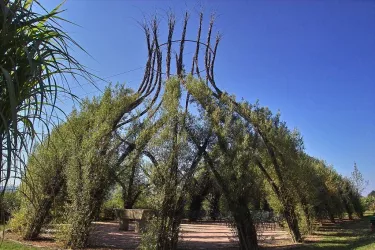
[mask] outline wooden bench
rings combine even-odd
[[[135,223],[135,232],[138,233],[142,232],[145,228],[147,224],[147,221],[151,218],[154,213],[153,210],[149,209],[116,209],[115,212],[116,216],[119,220],[119,230],[124,231],[128,231],[129,229],[129,221],[134,219]]]

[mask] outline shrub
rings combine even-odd
[[[120,187],[116,187],[109,195],[107,199],[103,204],[100,211],[99,218],[101,220],[113,220],[116,218],[114,210],[123,208],[123,200],[121,197],[121,191]]]
[[[18,193],[16,192],[5,192],[4,195],[2,202],[0,205],[0,222],[6,222],[12,217],[15,212],[19,210],[20,206],[20,198]]]

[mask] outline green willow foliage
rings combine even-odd
[[[54,128],[48,139],[35,146],[34,152],[30,155],[27,165],[28,169],[18,190],[22,195],[21,209],[14,216],[10,223],[12,230],[21,232],[24,238],[28,239],[32,239],[38,236],[42,226],[46,223],[50,214],[50,210],[56,200],[59,200],[58,193],[67,187],[64,186],[65,180],[64,171],[65,165],[71,152],[70,146],[72,139],[70,127],[65,124]]]
[[[186,84],[192,95],[203,108],[209,126],[213,136],[213,141],[209,151],[205,155],[205,161],[207,162],[208,170],[212,171],[225,198],[233,218],[234,224],[239,240],[241,249],[257,249],[258,245],[255,226],[248,205],[251,200],[260,190],[261,182],[259,182],[261,174],[255,166],[255,157],[253,147],[256,139],[253,132],[246,122],[234,114],[232,105],[226,106],[212,98],[208,90],[202,92],[205,88],[203,84],[189,77]]]
[[[34,238],[39,234],[41,227],[46,221],[51,212],[52,204],[65,184],[66,194],[63,200],[70,201],[65,206],[68,221],[71,226],[67,229],[67,243],[74,247],[82,247],[86,244],[91,222],[99,210],[108,186],[109,175],[110,171],[109,166],[112,162],[112,158],[116,151],[116,143],[113,139],[113,130],[119,120],[128,109],[129,105],[133,103],[137,96],[122,86],[118,86],[114,89],[108,88],[100,99],[96,98],[91,101],[87,100],[83,102],[79,111],[73,111],[67,122],[54,129],[49,138],[38,145],[30,157],[27,174],[23,180],[20,190],[25,194],[24,204],[20,216],[15,216],[14,225],[20,224],[25,238],[30,239]]]
[[[30,143],[37,137],[35,129],[37,121],[47,126],[51,123],[51,114],[60,109],[56,101],[57,97],[64,93],[72,96],[67,79],[68,76],[74,78],[81,76],[88,80],[92,80],[90,76],[81,64],[72,57],[69,53],[71,47],[82,48],[59,27],[57,21],[65,21],[59,17],[61,5],[51,11],[40,14],[33,11],[36,4],[42,9],[44,8],[36,1],[30,0],[1,0],[0,5],[0,144],[0,171],[1,175],[0,184],[6,185],[10,177],[20,175],[19,165],[23,166],[22,153],[30,149]]]
[[[224,108],[218,108],[212,115],[210,124],[212,128],[215,142],[210,151],[206,156],[209,168],[219,182],[233,219],[235,228],[240,242],[240,249],[256,249],[257,243],[256,231],[255,227],[249,206],[251,199],[256,193],[260,192],[260,184],[257,180],[261,179],[260,173],[256,167],[255,164],[252,146],[255,140],[254,135],[245,124],[237,117],[225,112],[223,113]]]
[[[110,187],[118,182],[117,177],[130,184],[134,174],[121,174],[137,168],[145,155],[151,160],[144,180],[149,196],[145,205],[155,210],[156,215],[142,235],[141,249],[176,249],[180,227],[186,203],[195,192],[194,178],[198,178],[203,170],[210,175],[224,198],[230,212],[233,225],[238,237],[241,249],[258,249],[257,232],[250,204],[260,197],[266,199],[276,213],[281,214],[294,239],[312,231],[314,221],[326,218],[342,217],[344,213],[360,215],[359,197],[350,181],[344,178],[322,161],[310,157],[304,152],[302,137],[296,130],[290,131],[279,115],[273,115],[270,110],[259,105],[241,104],[251,122],[241,116],[236,105],[228,101],[228,96],[217,99],[204,82],[189,76],[183,79],[174,76],[166,81],[160,109],[153,116],[133,123],[121,130],[117,130],[117,125],[133,109],[128,107],[137,99],[137,95],[121,86],[106,90],[102,97],[84,101],[79,111],[74,111],[66,122],[55,128],[48,139],[37,146],[28,162],[28,170],[20,189],[24,196],[21,208],[12,221],[13,229],[21,229],[25,238],[32,239],[38,235],[42,227],[51,221],[67,224],[63,230],[68,245],[72,247],[86,247],[92,222],[98,214]],[[195,113],[182,107],[182,97],[187,91],[191,94],[190,104]],[[126,195],[133,197],[135,190],[131,189]]]
[[[151,171],[150,178],[150,192],[152,195],[151,204],[156,213],[155,217],[142,237],[141,245],[141,249],[176,249],[180,230],[180,224],[184,214],[184,208],[189,195],[194,190],[191,190],[195,173],[202,163],[203,157],[203,153],[207,147],[208,143],[208,134],[200,133],[201,137],[196,140],[192,139],[188,134],[193,130],[199,133],[196,128],[199,128],[202,117],[193,115],[183,109],[181,105],[182,93],[181,79],[177,77],[172,77],[165,82],[165,92],[162,98],[163,102],[158,117],[166,121],[150,142],[147,148],[155,157],[157,163]],[[194,143],[198,141],[199,147]]]
[[[71,203],[69,207],[69,221],[71,225],[69,231],[68,244],[74,247],[82,247],[86,246],[91,223],[99,211],[108,187],[110,160],[115,151],[111,142],[113,139],[112,134],[117,121],[123,116],[124,110],[128,108],[136,99],[136,95],[132,94],[129,90],[120,86],[113,91],[109,89],[106,91],[101,99],[95,99],[91,102],[84,102],[79,113],[74,112],[69,118],[68,125],[71,121],[72,134],[74,135],[70,149],[72,154],[66,163],[67,189]]]
[[[280,121],[280,115],[273,115],[269,109],[262,107],[258,104],[252,105],[246,102],[236,103],[233,97],[223,94],[219,97],[204,83],[189,76],[184,84],[187,90],[205,111],[209,115],[214,117],[225,109],[230,110],[226,115],[216,117],[216,125],[225,127],[229,118],[234,116],[250,127],[248,135],[256,138],[252,144],[251,150],[247,150],[246,153],[252,152],[255,164],[263,174],[264,179],[268,185],[268,198],[276,211],[283,215],[292,237],[296,241],[301,241],[301,224],[305,224],[306,231],[311,231],[312,220],[321,218],[324,213],[332,219],[336,216],[342,216],[344,212],[352,215],[352,207],[356,207],[360,213],[359,199],[353,193],[354,189],[349,185],[345,185],[346,180],[332,169],[323,164],[321,171],[325,171],[321,176],[318,171],[315,175],[317,182],[311,186],[305,183],[309,181],[307,173],[315,173],[316,169],[314,165],[317,161],[304,160],[303,141],[298,131],[290,131],[284,122]],[[220,130],[216,133],[223,138],[227,138],[228,134]],[[319,190],[319,184],[323,183],[326,185]],[[221,183],[227,183],[221,179]],[[322,204],[318,203],[319,198]]]
[[[182,125],[184,117],[180,106],[181,88],[178,78],[172,78],[166,81],[165,88],[165,92],[163,96],[163,103],[160,113],[160,118],[166,121],[155,136],[150,142],[149,149],[153,152],[158,163],[152,171],[151,177],[153,200],[153,207],[157,213],[153,221],[150,225],[142,240],[141,249],[175,249],[177,246],[180,222],[182,218],[182,207],[180,203],[180,196],[183,195],[181,176],[180,172],[187,169],[188,159],[184,157],[186,154],[185,148],[189,148],[187,144],[186,131]]]

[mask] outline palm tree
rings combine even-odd
[[[76,97],[70,91],[68,80],[81,76],[88,80],[92,80],[91,76],[85,69],[69,52],[72,46],[83,50],[67,33],[62,30],[58,22],[69,22],[58,16],[62,11],[60,5],[51,11],[45,10],[37,0],[0,0],[0,141],[1,145],[0,150],[0,182],[4,187],[12,176],[19,174],[17,165],[22,167],[22,157],[38,137],[36,132],[37,122],[47,127],[52,124],[50,119],[56,110],[60,110],[56,99],[64,93],[72,97]],[[32,10],[37,6],[44,10],[41,14]]]

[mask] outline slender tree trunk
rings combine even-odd
[[[122,194],[123,204],[123,208],[126,209],[133,209],[135,203],[141,192],[142,191],[138,191],[137,194],[134,195],[134,197],[127,192],[126,189],[123,189]]]
[[[121,195],[122,193],[123,207],[125,209],[127,209],[127,204],[128,194],[127,190],[123,187],[122,186],[122,190]]]
[[[210,186],[210,181],[208,177],[208,174],[206,174],[206,177],[204,177],[202,182],[198,184],[203,187],[198,188],[198,193],[194,194],[191,201],[189,209],[189,220],[194,221],[196,221],[201,218],[201,212],[202,204],[205,198],[209,192],[211,185]]]
[[[263,200],[262,209],[265,211],[271,212],[272,210],[267,200],[267,199],[264,198]]]
[[[55,175],[52,179],[50,183],[51,185],[46,186],[45,194],[46,196],[39,204],[32,218],[31,217],[31,222],[27,227],[23,238],[27,240],[31,240],[36,238],[39,236],[41,229],[44,224],[46,219],[49,214],[52,207],[53,201],[60,191],[63,185],[65,180],[62,176],[62,170],[58,170]]]
[[[42,227],[46,218],[47,217],[52,206],[53,200],[48,197],[49,198],[45,198],[41,204],[35,212],[36,213],[31,222],[27,227],[23,238],[26,240],[31,240],[36,239],[39,235]]]
[[[303,209],[306,220],[307,227],[309,235],[311,232],[312,234],[313,227],[311,217],[309,210],[307,206],[303,205]]]
[[[293,242],[302,242],[302,237],[300,232],[298,220],[297,215],[296,215],[294,206],[290,201],[286,200],[284,205],[284,209],[283,213],[289,229],[292,239]]]
[[[178,236],[178,227],[179,223],[178,218],[176,218],[177,209],[178,209],[177,189],[178,181],[177,177],[178,173],[178,131],[178,122],[177,117],[174,117],[175,121],[173,131],[173,138],[172,151],[170,157],[170,164],[168,165],[168,169],[169,173],[166,179],[164,195],[160,216],[161,221],[158,234],[156,250],[173,250],[177,248]]]
[[[364,216],[364,214],[362,210],[359,214],[359,217],[362,219]]]
[[[218,217],[220,212],[220,206],[219,204],[221,195],[220,192],[215,192],[213,195],[212,199],[210,201],[210,210],[209,214],[211,219],[215,221]]]
[[[96,187],[91,189],[89,192],[89,197],[85,197],[81,204],[85,208],[83,209],[78,207],[79,211],[74,211],[74,219],[72,222],[72,230],[70,233],[68,243],[69,246],[74,249],[86,247],[88,242],[89,234],[91,230],[91,224],[94,220],[96,215],[102,204],[104,199],[107,187],[102,183],[98,183]]]
[[[328,211],[329,215],[329,218],[331,223],[336,223],[335,218],[333,213],[329,212]]]
[[[283,214],[288,225],[290,233],[292,237],[293,242],[300,242],[303,240],[302,239],[299,227],[298,219],[296,215],[294,206],[292,201],[290,197],[286,196],[287,192],[288,191],[283,188],[284,186],[282,184],[278,187],[272,179],[262,164],[259,160],[256,162],[260,169],[264,174],[267,180],[271,186],[274,192],[282,204],[283,208]],[[276,167],[274,168],[278,170],[278,178],[281,183],[282,181],[281,174],[279,169]],[[274,163],[274,165],[277,166],[277,163]]]
[[[300,198],[301,196],[301,201],[302,209],[304,213],[307,227],[308,233],[311,233],[313,229],[311,214],[309,210],[309,208],[306,200],[304,196],[301,193]]]
[[[257,235],[256,230],[254,224],[240,218],[235,219],[236,223],[236,226],[238,234],[240,245],[240,249],[243,250],[257,250],[259,249],[257,241]]]
[[[344,206],[346,211],[348,215],[349,220],[353,220],[353,212],[351,208],[350,209],[350,205],[349,203],[345,198],[344,200]]]
[[[202,206],[202,203],[204,199],[199,193],[198,195],[194,195],[192,198],[192,200],[189,207],[189,212],[188,217],[190,221],[198,221],[196,220],[200,219],[200,214]]]
[[[233,215],[236,226],[238,236],[239,240],[240,250],[257,250],[259,249],[258,245],[256,229],[252,219],[251,214],[246,204],[240,201],[242,200],[236,201],[229,199],[228,198],[229,208]]]
[[[86,184],[78,185],[77,195],[73,202],[74,206],[71,212],[71,229],[67,238],[67,245],[74,249],[86,247],[91,229],[91,224],[94,220],[104,200],[109,184],[109,177],[107,172],[100,172],[104,166],[100,164],[94,164],[83,167],[82,163],[79,161],[79,180],[89,179],[95,181],[94,183]],[[102,148],[100,155],[105,158],[105,147]],[[101,176],[95,176],[95,173],[101,173]]]
[[[254,206],[254,210],[261,210],[261,198],[260,197],[256,197],[253,204]]]
[[[161,209],[160,220],[160,225],[158,229],[157,247],[155,248],[158,250],[173,250],[177,248],[178,236],[178,231],[179,221],[180,221],[178,217],[176,217],[177,211],[175,211],[176,207],[176,188],[167,187],[166,196],[164,199]]]
[[[332,211],[332,210],[327,202],[323,204],[325,205],[324,206],[326,211],[328,215],[328,217],[331,223],[336,223],[335,218],[335,216],[333,212]]]
[[[6,186],[3,186],[4,191],[3,189],[0,193],[0,222],[1,224],[5,224],[6,220],[5,210],[1,208],[5,207],[1,204],[3,204],[3,199],[5,191]],[[0,165],[0,182],[2,185],[2,181],[3,175],[2,176],[3,170],[3,163],[2,165],[3,157],[3,152],[2,154],[3,146],[2,148],[3,136],[2,138],[3,130],[1,125],[0,128]]]
[[[257,233],[249,210],[245,201],[241,199],[239,199],[237,207],[234,210],[234,218],[236,225],[238,235],[240,244],[240,249],[243,250],[258,250]]]
[[[170,180],[166,185],[165,190],[165,197],[164,195],[162,206],[161,206],[159,219],[160,219],[159,225],[157,229],[157,243],[156,250],[172,250],[177,249],[178,239],[179,233],[179,229],[183,215],[183,204],[184,200],[183,197],[177,197],[177,188],[174,182]],[[169,177],[178,178],[172,174],[172,175]]]
[[[223,178],[220,174],[216,169],[212,160],[205,151],[204,155],[207,162],[216,179],[217,182],[220,187],[225,198],[229,206],[230,211],[234,215],[240,244],[240,250],[257,250],[258,248],[257,235],[256,231],[250,212],[247,207],[247,203],[245,206],[240,206],[236,205],[239,201],[233,201],[233,197],[235,197],[239,194],[232,195],[230,191],[227,187]]]
[[[136,164],[133,164],[131,173],[128,186],[127,191],[126,199],[124,199],[124,203],[125,209],[131,209],[133,206],[133,200],[132,198],[133,194],[134,181],[136,169]]]

